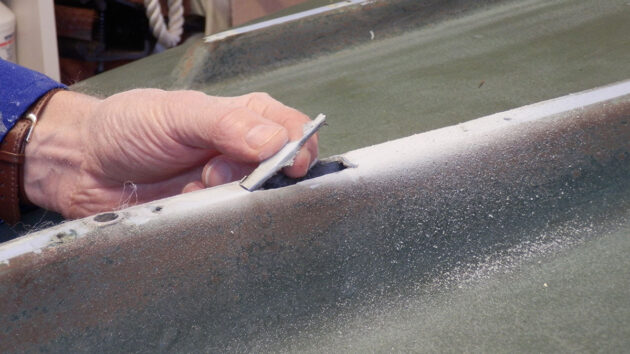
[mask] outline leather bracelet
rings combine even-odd
[[[13,128],[9,130],[0,144],[0,219],[9,224],[14,226],[21,218],[20,205],[30,204],[24,190],[24,173],[23,169],[25,157],[24,153],[26,145],[30,139],[33,130],[41,113],[53,95],[63,89],[58,88],[49,91],[45,94],[27,110],[24,116],[17,121]]]

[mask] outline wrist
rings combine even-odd
[[[85,119],[89,117],[94,106],[100,101],[92,97],[69,91],[59,91],[52,97],[38,118],[37,124],[33,130],[31,138],[25,149],[24,174],[24,190],[27,197],[31,202],[44,208],[65,214],[64,211],[68,210],[71,199],[72,192],[77,183],[83,157],[84,136],[83,132]]]

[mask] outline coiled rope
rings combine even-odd
[[[183,31],[184,18],[183,17],[183,0],[168,0],[168,14],[169,22],[167,27],[161,12],[161,6],[159,0],[144,0],[147,16],[149,20],[149,24],[153,34],[157,39],[159,44],[167,48],[175,47],[181,39]]]

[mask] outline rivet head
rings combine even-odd
[[[108,213],[104,213],[96,215],[93,219],[94,221],[99,222],[106,222],[114,220],[118,218],[118,214],[110,212]]]

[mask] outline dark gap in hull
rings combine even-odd
[[[319,161],[310,169],[304,177],[298,178],[290,178],[281,172],[273,176],[263,185],[262,189],[273,189],[280,188],[296,184],[297,183],[306,180],[341,171],[349,167],[352,167],[337,159],[326,159],[328,160]]]

